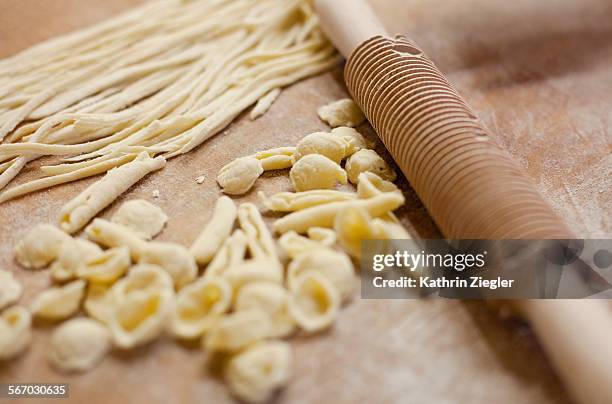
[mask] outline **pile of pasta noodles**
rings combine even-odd
[[[307,0],[158,0],[146,3],[130,12],[93,27],[45,42],[0,62],[0,202],[39,190],[103,173],[134,160],[143,152],[167,159],[190,151],[219,132],[247,108],[259,100],[269,103],[282,87],[330,68],[338,63],[340,58],[321,32],[311,2]],[[61,161],[40,167],[40,178],[10,187],[28,163],[43,156],[54,156]]]

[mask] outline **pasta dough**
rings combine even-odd
[[[203,265],[209,263],[225,241],[231,234],[237,215],[237,209],[233,201],[228,196],[222,196],[217,201],[209,221],[196,240],[195,240],[190,249],[198,264]]]
[[[66,322],[55,329],[51,337],[48,352],[48,361],[57,369],[64,372],[82,372],[90,370],[99,363],[111,347],[111,341],[109,332],[105,327],[96,321],[85,318],[77,318]]]
[[[361,125],[365,120],[365,116],[357,104],[353,100],[346,98],[347,99],[342,99],[327,105],[319,108],[318,113],[319,117],[333,128],[344,126],[347,127],[355,127]]]
[[[83,300],[85,293],[86,282],[82,280],[77,280],[62,286],[48,289],[40,293],[31,304],[30,310],[33,316],[48,320],[63,320],[72,316],[80,309],[81,301]]]
[[[315,154],[309,154],[299,159],[293,166],[290,172],[290,178],[294,189],[299,192],[317,189],[329,189],[335,187],[337,183],[347,184],[347,173],[336,163],[323,155]]]
[[[269,318],[262,310],[245,310],[232,313],[220,319],[213,327],[204,338],[203,342],[205,349],[213,351],[220,351],[233,352],[238,351],[269,336],[271,329],[271,323]]]
[[[396,178],[396,174],[394,170],[390,168],[386,161],[373,150],[367,149],[362,149],[354,154],[347,160],[345,168],[348,175],[348,180],[357,185],[359,174],[366,172],[373,172],[382,178],[393,182]]]
[[[59,250],[57,258],[50,267],[50,274],[53,280],[57,282],[63,282],[75,279],[77,271],[83,263],[102,253],[101,247],[85,239],[70,239],[70,241],[63,242]]]
[[[269,337],[274,338],[281,338],[289,336],[295,330],[295,322],[288,312],[288,295],[286,289],[282,286],[278,284],[269,282],[254,282],[248,284],[241,288],[236,299],[235,308],[236,311],[249,310],[253,309],[260,310],[267,314],[271,323],[271,328],[269,333]]]
[[[161,208],[145,200],[136,199],[128,201],[122,204],[113,216],[111,220],[113,222],[122,225],[148,240],[160,233],[168,219],[168,218]]]
[[[223,278],[210,276],[198,279],[197,281],[183,288],[178,294],[175,308],[170,323],[170,329],[176,337],[190,339],[200,337],[214,326],[221,316],[229,310],[232,300],[232,290],[229,284]]]
[[[303,253],[298,256],[289,264],[287,276],[289,288],[294,291],[297,287],[298,280],[304,273],[315,272],[325,277],[334,287],[338,292],[341,300],[346,301],[351,298],[356,288],[357,282],[352,262],[346,254],[326,248],[322,248],[315,251],[308,251]]]
[[[217,177],[217,181],[224,193],[231,195],[240,195],[249,191],[260,176],[264,171],[261,161],[254,157],[249,156],[236,159],[225,166],[220,170]]]
[[[109,205],[120,195],[145,176],[150,173],[164,167],[167,161],[162,157],[150,158],[147,152],[142,152],[135,160],[115,169],[109,171],[103,179],[89,187],[79,195],[64,206],[61,211],[60,216],[60,225],[62,229],[69,233],[75,233],[83,227],[100,212]]]
[[[45,267],[57,258],[62,243],[71,239],[68,235],[56,227],[48,224],[39,225],[30,230],[27,234],[16,246],[14,250],[15,258],[20,265],[29,269],[39,269]]]
[[[4,309],[4,308],[17,302],[21,296],[23,291],[23,287],[14,276],[12,272],[4,271],[6,270],[0,270],[0,310]]]
[[[311,154],[319,154],[324,156],[338,164],[341,162],[348,153],[349,145],[342,137],[333,135],[329,133],[317,132],[308,135],[305,137],[298,143],[297,148],[298,158]]]
[[[268,402],[276,391],[287,383],[290,377],[291,359],[291,350],[288,343],[281,341],[265,341],[251,347],[231,358],[228,365],[225,375],[231,390],[238,398],[248,403],[263,403]]]
[[[341,299],[339,293],[328,279],[320,274],[312,271],[308,271],[296,278],[291,289],[288,308],[290,313],[299,326],[307,332],[316,332],[328,328],[336,318]]]
[[[29,346],[31,339],[31,317],[29,312],[24,308],[20,306],[14,306],[4,310],[0,314],[0,361],[8,360],[17,356],[21,353]]]

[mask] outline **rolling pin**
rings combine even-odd
[[[323,30],[347,60],[344,76],[349,91],[416,192],[445,237],[452,239],[569,239],[576,238],[539,192],[524,171],[498,143],[462,97],[435,65],[414,42],[402,35],[390,37],[365,0],[314,0]],[[533,328],[557,371],[575,400],[584,404],[612,402],[612,315],[601,300],[525,300],[514,302],[515,306]]]

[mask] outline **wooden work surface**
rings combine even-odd
[[[420,0],[372,0],[376,10],[390,31],[411,35],[448,76],[484,120],[525,167],[541,191],[578,234],[587,237],[611,237],[612,206],[612,3],[608,0],[470,0],[439,2]],[[367,301],[358,299],[343,310],[334,329],[320,336],[293,338],[295,360],[293,381],[280,398],[281,403],[567,403],[566,394],[534,338],[525,326],[499,320],[480,303],[452,301]],[[230,159],[270,147],[295,144],[304,134],[326,128],[316,117],[316,107],[346,95],[340,69],[289,87],[265,116],[254,122],[243,118],[193,152],[170,161],[166,168],[139,183],[102,215],[108,218],[123,199],[140,198],[152,200],[152,191],[158,189],[162,195],[156,201],[172,218],[160,238],[190,244],[206,221],[219,192],[214,180],[217,170]],[[184,347],[166,338],[126,355],[112,354],[93,372],[72,377],[55,373],[44,359],[50,328],[37,329],[31,349],[18,360],[0,367],[0,382],[70,382],[71,402],[218,403],[230,400],[227,389],[207,370],[206,357],[197,347]],[[102,20],[140,1],[136,0],[0,0],[0,57],[7,56],[41,40]],[[26,304],[49,283],[46,272],[24,272],[12,262],[12,246],[32,225],[54,220],[62,204],[92,182],[84,181],[38,193],[0,206],[0,266],[16,272],[27,288],[22,302]],[[437,230],[405,180],[400,181],[409,201],[398,215],[415,236],[440,237]],[[255,189],[269,192],[289,188],[287,175],[265,175]],[[205,184],[197,185],[193,179],[205,174]],[[238,201],[256,199],[254,192]]]

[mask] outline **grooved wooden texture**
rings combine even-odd
[[[518,165],[498,145],[464,100],[418,46],[401,35],[394,39],[374,37],[361,45],[350,56],[345,69],[345,78],[349,90],[442,231],[449,238],[530,239],[547,238],[573,238],[572,234],[536,189],[532,182]]]

